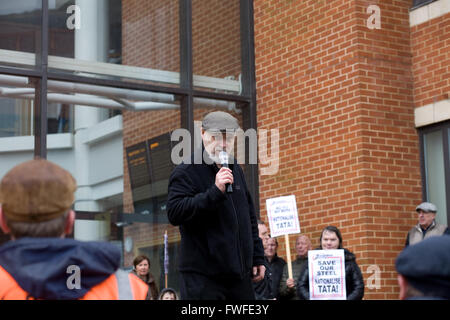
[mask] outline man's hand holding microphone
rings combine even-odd
[[[232,185],[234,180],[232,171],[228,166],[228,155],[226,152],[222,151],[219,154],[220,163],[222,166],[219,171],[216,175],[215,183],[217,187],[220,190],[224,193],[226,192],[231,193],[232,191]]]

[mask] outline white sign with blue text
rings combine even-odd
[[[300,228],[297,209],[295,195],[291,195],[289,196],[284,196],[275,198],[267,199],[266,202],[267,211],[270,228],[270,233],[271,237],[277,237],[283,235],[293,234],[300,233]]]
[[[346,300],[345,268],[344,249],[337,249],[335,250],[312,250],[308,251],[309,282],[310,300]]]

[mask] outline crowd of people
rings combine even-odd
[[[18,165],[9,171],[0,182],[0,228],[12,239],[0,247],[0,299],[22,300],[27,299],[146,300],[255,300],[310,300],[309,266],[308,254],[313,248],[311,239],[302,233],[297,237],[295,247],[297,257],[292,263],[292,276],[289,275],[287,263],[277,255],[278,241],[270,236],[267,226],[259,220],[241,168],[231,156],[224,161],[221,153],[234,147],[234,133],[239,127],[238,120],[226,112],[211,112],[202,121],[202,148],[195,151],[191,158],[175,168],[169,180],[168,197],[168,217],[171,224],[179,226],[181,238],[180,263],[180,291],[164,287],[161,292],[150,270],[151,262],[147,256],[139,255],[134,259],[132,272],[125,272],[120,268],[121,252],[115,245],[105,242],[80,241],[67,238],[74,226],[75,213],[72,209],[77,182],[68,171],[49,161],[41,159],[31,160]],[[418,222],[408,233],[404,250],[398,256],[395,265],[397,272],[401,299],[450,299],[450,233],[447,227],[436,223],[437,206],[427,201],[417,206]],[[347,300],[361,300],[364,296],[364,279],[355,255],[345,247],[341,231],[334,225],[323,227],[316,250],[342,250],[345,258],[345,286]]]

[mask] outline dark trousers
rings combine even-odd
[[[249,274],[243,279],[212,277],[197,273],[185,272],[180,272],[180,292],[182,300],[254,300],[255,296],[251,278]]]

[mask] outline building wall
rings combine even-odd
[[[411,40],[414,82],[414,102],[416,107],[421,107],[447,99],[449,99],[450,85],[450,12],[420,24],[416,25],[411,28]]]
[[[265,199],[272,197],[291,194],[296,195],[302,233],[311,237],[314,247],[318,246],[320,232],[326,225],[337,225],[343,233],[344,245],[356,254],[366,282],[365,299],[394,299],[399,296],[394,265],[395,258],[404,245],[407,231],[415,222],[414,208],[421,199],[421,187],[418,138],[414,126],[413,83],[409,23],[410,1],[357,1],[337,0],[331,1],[267,1],[254,3],[255,21],[255,42],[258,128],[278,128],[280,133],[280,169],[277,175],[260,176],[261,215],[265,218]],[[381,29],[368,29],[366,7],[375,3],[381,8]],[[372,265],[381,272],[380,288],[366,288],[372,276]],[[294,254],[295,237],[291,236],[290,245]],[[279,251],[284,252],[283,240]]]

